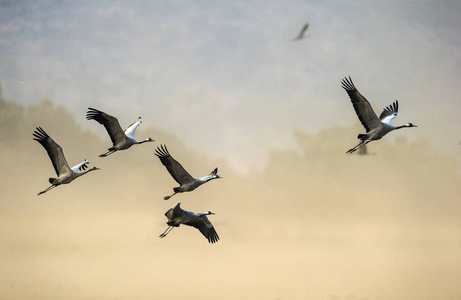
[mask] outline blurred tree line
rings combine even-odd
[[[346,155],[345,151],[356,143],[355,136],[362,129],[333,126],[313,135],[297,129],[293,133],[299,145],[294,149],[273,149],[265,168],[243,175],[236,173],[225,158],[211,158],[202,153],[186,148],[173,133],[150,126],[140,127],[136,133],[138,137],[150,137],[157,141],[153,146],[135,146],[128,151],[122,151],[104,159],[97,157],[112,145],[103,127],[98,124],[84,128],[65,107],[55,105],[48,99],[26,107],[2,98],[0,88],[0,143],[2,176],[0,183],[0,210],[20,209],[21,204],[37,200],[36,193],[48,186],[47,178],[55,175],[46,153],[39,143],[32,140],[32,132],[40,125],[63,149],[71,167],[85,159],[102,170],[83,177],[72,184],[55,189],[46,196],[41,196],[40,201],[63,201],[82,201],[104,206],[122,204],[128,206],[136,204],[142,209],[157,201],[159,211],[163,212],[177,201],[195,201],[196,211],[213,210],[223,211],[228,218],[237,218],[241,221],[283,215],[294,220],[315,219],[363,219],[384,218],[429,220],[434,219],[461,220],[461,181],[454,158],[438,153],[427,138],[411,141],[396,135],[395,141],[391,138],[369,144],[369,155]],[[207,185],[187,195],[178,195],[167,203],[160,200],[177,185],[154,155],[154,147],[160,144],[167,144],[171,154],[181,162],[193,175],[204,176],[217,166],[224,179]]]

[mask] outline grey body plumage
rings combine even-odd
[[[385,108],[384,109],[379,118],[378,117],[372,108],[368,100],[357,90],[350,77],[348,78],[344,78],[341,82],[343,88],[345,89],[349,96],[353,105],[355,111],[366,132],[365,134],[359,134],[357,138],[362,141],[357,145],[346,152],[351,154],[371,141],[382,139],[381,138],[391,131],[398,129],[409,127],[418,127],[410,123],[399,126],[390,125],[390,122],[397,116],[398,110],[398,101],[396,101],[391,105]]]
[[[88,111],[86,117],[87,120],[94,120],[103,125],[110,137],[113,144],[112,148],[108,148],[108,152],[99,155],[99,157],[105,157],[117,151],[121,150],[125,150],[136,144],[141,144],[147,142],[154,142],[154,140],[150,138],[147,138],[141,141],[135,140],[134,135],[135,131],[142,122],[140,117],[125,130],[123,130],[119,123],[118,119],[106,113],[96,109],[92,108],[88,108]]]
[[[165,213],[165,215],[168,219],[167,223],[168,227],[159,237],[164,238],[174,227],[178,227],[182,224],[186,225],[191,226],[199,230],[207,239],[209,243],[214,243],[218,241],[219,237],[214,228],[212,224],[207,217],[207,215],[213,215],[215,214],[209,211],[204,213],[197,213],[181,209],[180,204],[182,202],[178,202]]]
[[[87,164],[90,163],[86,160],[79,164],[71,168],[68,164],[62,149],[41,127],[37,127],[33,134],[34,138],[33,139],[40,143],[44,147],[47,152],[55,170],[57,177],[55,178],[49,178],[49,183],[52,185],[45,190],[37,194],[40,195],[46,192],[59,185],[63,184],[67,184],[73,181],[73,180],[94,170],[99,170],[99,168],[95,167],[88,169]]]
[[[183,166],[170,155],[166,146],[165,145],[161,145],[155,150],[155,154],[166,168],[175,181],[181,186],[173,188],[174,192],[172,195],[164,197],[164,200],[167,200],[173,196],[178,193],[189,192],[194,190],[203,184],[211,180],[221,178],[218,174],[217,176],[218,169],[216,168],[208,175],[204,177],[198,178],[193,177],[185,170]]]

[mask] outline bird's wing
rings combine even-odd
[[[182,202],[178,202],[166,212],[165,215],[169,220],[172,220],[183,216],[185,212],[180,206],[180,203]]]
[[[385,108],[384,109],[379,118],[380,118],[381,122],[388,124],[397,116],[398,110],[398,101],[395,101],[394,103]]]
[[[219,237],[212,224],[205,215],[201,216],[193,219],[183,224],[197,228],[207,239],[210,243],[214,243],[218,241]]]
[[[293,39],[294,41],[302,39],[309,26],[309,25],[307,22],[302,28],[299,33],[298,36],[297,36]]]
[[[112,142],[114,145],[126,138],[124,132],[121,127],[117,118],[98,110],[93,108],[88,108],[88,111],[86,117],[87,120],[95,120],[101,124],[105,127],[110,137]]]
[[[63,173],[70,172],[71,170],[65,158],[62,148],[40,127],[37,127],[33,134],[34,138],[33,139],[37,141],[44,147],[48,154],[55,170],[58,176]]]
[[[137,128],[142,122],[140,116],[137,121],[133,122],[124,132],[126,136],[128,136],[134,138],[134,135],[135,131]]]
[[[366,130],[368,133],[371,129],[379,127],[381,123],[381,121],[373,110],[368,100],[364,97],[359,92],[354,85],[350,77],[349,78],[345,78],[341,81],[342,85],[348,94],[350,98],[356,113],[359,119]]]
[[[305,35],[304,34],[307,30],[309,26],[309,25],[310,24],[306,23],[301,30],[299,35],[301,36]]]
[[[86,160],[77,165],[71,168],[74,172],[78,172],[86,170],[88,168],[87,164],[89,164],[88,160]]]
[[[174,180],[180,184],[184,184],[185,183],[194,181],[194,178],[183,168],[181,164],[174,159],[169,153],[165,145],[160,145],[155,151],[155,155],[158,156],[162,163],[167,169],[170,174],[174,179]]]

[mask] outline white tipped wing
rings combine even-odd
[[[134,135],[135,131],[137,128],[142,122],[140,116],[137,121],[133,123],[124,131],[125,135],[129,137],[134,138]]]
[[[398,101],[395,101],[394,103],[385,108],[384,109],[380,116],[381,123],[382,122],[388,124],[397,116],[398,110]]]
[[[77,165],[71,168],[72,171],[77,172],[83,171],[87,169],[89,167],[86,165],[90,163],[88,162],[90,161],[86,160]]]

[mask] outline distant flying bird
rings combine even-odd
[[[93,108],[88,108],[88,111],[86,117],[87,120],[95,120],[101,124],[105,127],[110,137],[114,147],[108,148],[109,151],[103,154],[99,155],[99,157],[105,157],[119,150],[125,150],[136,144],[141,144],[147,142],[155,142],[151,138],[147,138],[141,141],[137,141],[134,137],[134,133],[137,128],[142,122],[140,116],[137,121],[133,123],[124,131],[122,129],[118,121],[115,117]]]
[[[87,164],[90,163],[86,160],[79,164],[71,168],[69,166],[67,162],[62,149],[41,127],[37,127],[33,134],[34,138],[33,139],[37,141],[44,147],[48,154],[58,177],[56,178],[48,178],[51,185],[47,189],[37,194],[40,195],[46,192],[59,185],[69,183],[78,177],[86,174],[91,171],[100,169],[96,167],[86,170],[88,168]]]
[[[175,227],[178,227],[182,224],[194,227],[200,231],[207,239],[210,243],[214,243],[218,241],[219,237],[214,228],[211,222],[208,220],[207,215],[213,215],[215,214],[209,211],[204,213],[197,213],[190,211],[186,211],[180,208],[180,202],[178,202],[165,213],[168,220],[167,222],[168,228],[158,237],[163,238]]]
[[[221,178],[217,173],[218,169],[216,168],[207,176],[200,178],[194,178],[183,168],[181,164],[174,159],[169,153],[166,146],[162,145],[156,149],[155,154],[166,168],[176,182],[181,186],[173,188],[174,192],[171,196],[165,196],[163,200],[167,200],[176,194],[184,192],[189,192],[194,190],[201,185],[211,180]]]
[[[358,117],[367,132],[366,134],[359,134],[358,139],[362,140],[359,144],[347,151],[347,153],[352,153],[363,146],[372,141],[381,139],[384,136],[389,132],[398,129],[409,127],[418,127],[410,123],[399,126],[390,125],[390,122],[397,116],[398,110],[398,101],[396,101],[391,105],[385,108],[384,109],[379,118],[373,110],[367,99],[361,95],[354,85],[350,77],[348,78],[344,78],[341,82],[343,87],[348,94]]]
[[[305,38],[306,36],[305,34],[308,29],[309,25],[307,22],[302,28],[298,35],[296,37],[291,40],[294,41],[298,41]]]

